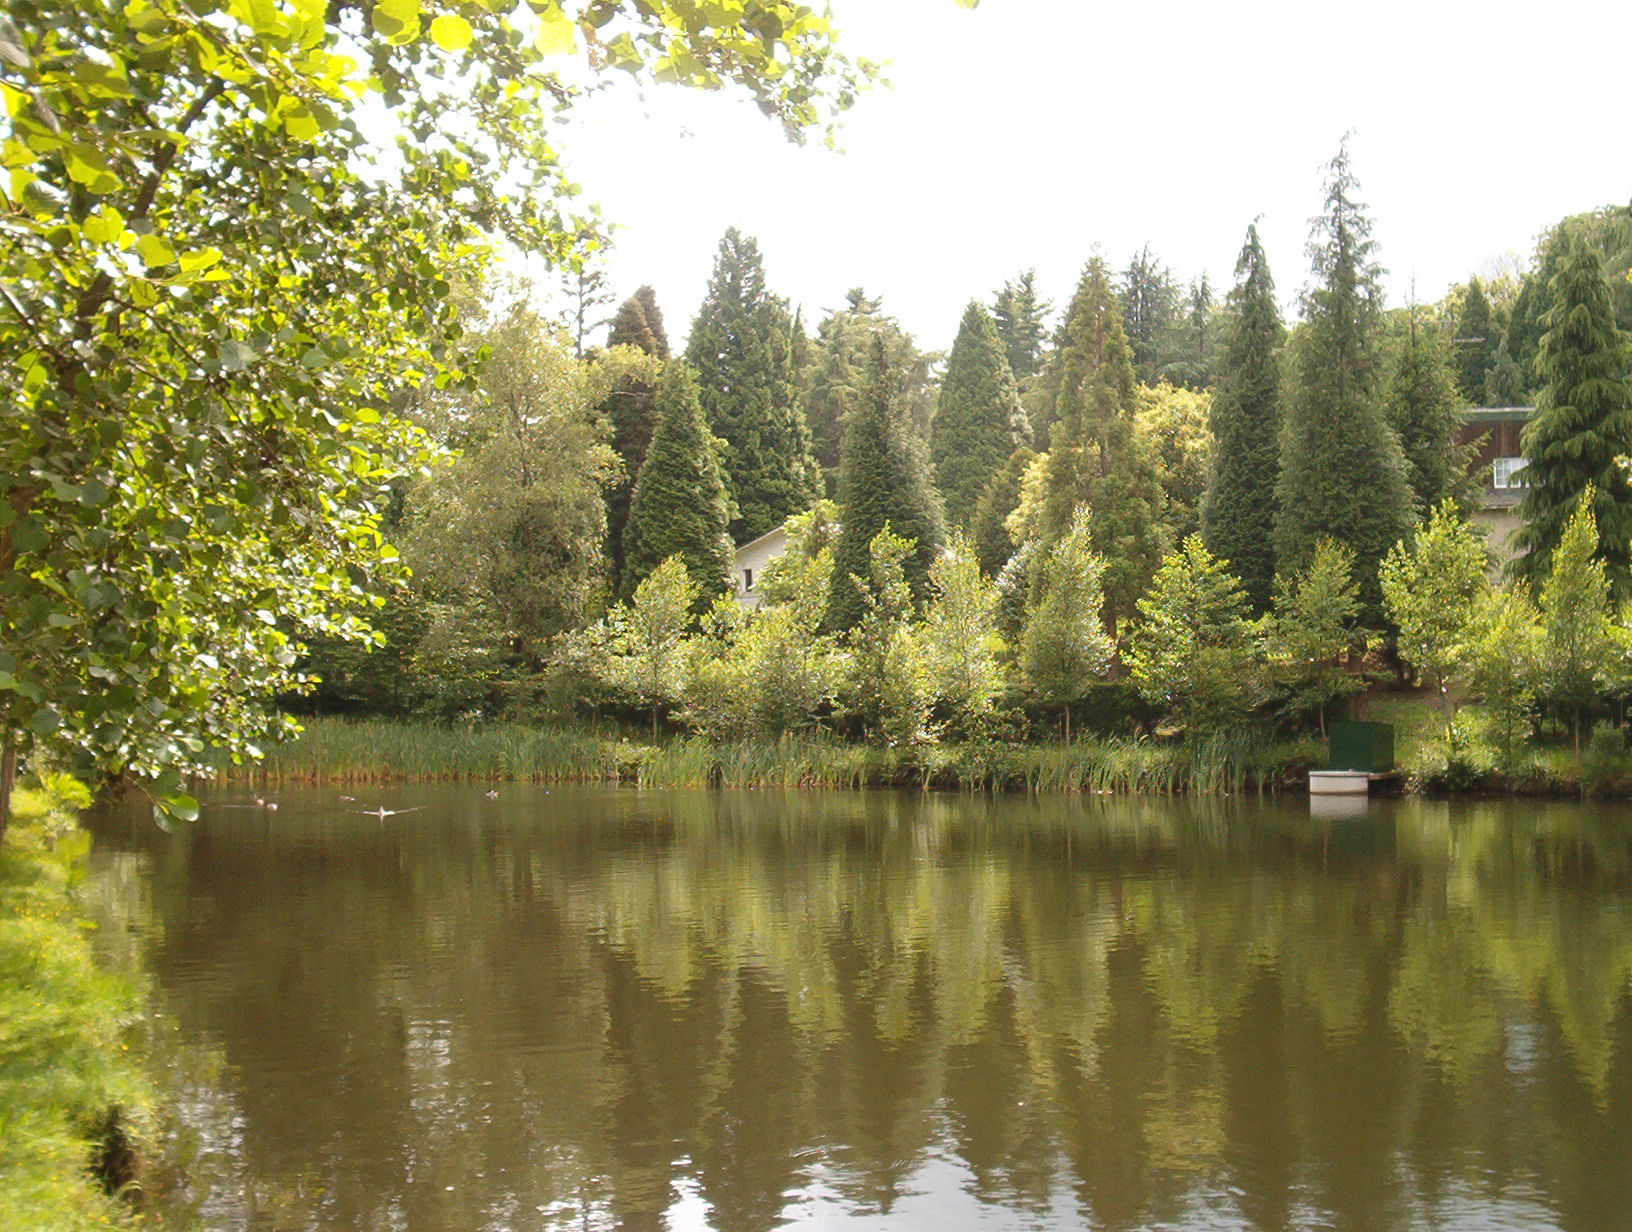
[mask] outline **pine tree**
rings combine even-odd
[[[1133,366],[1119,307],[1104,260],[1097,256],[1089,261],[1069,308],[1057,358],[1059,375],[1058,419],[1051,432],[1042,516],[1043,537],[1049,541],[1065,533],[1079,504],[1089,507],[1094,548],[1105,560],[1104,586],[1106,619],[1111,630],[1128,615],[1159,564],[1164,548],[1163,495],[1153,457],[1136,430]]]
[[[1466,400],[1458,388],[1445,333],[1427,321],[1414,304],[1405,311],[1393,342],[1394,362],[1387,395],[1388,418],[1400,440],[1416,510],[1426,513],[1448,498],[1461,502],[1472,497],[1467,450],[1454,441]]]
[[[894,534],[914,542],[913,554],[902,563],[913,595],[920,602],[927,593],[929,569],[940,550],[944,535],[942,521],[930,485],[923,455],[894,397],[883,337],[873,335],[863,395],[846,419],[837,485],[841,530],[834,554],[833,591],[828,613],[829,627],[840,632],[853,628],[865,613],[865,601],[854,579],[870,577],[872,540],[887,527]]]
[[[1515,563],[1520,574],[1537,580],[1546,576],[1566,525],[1589,485],[1595,493],[1593,511],[1600,537],[1598,558],[1606,563],[1612,591],[1618,596],[1627,594],[1629,556],[1632,552],[1632,488],[1620,459],[1632,452],[1632,393],[1626,377],[1629,359],[1626,339],[1615,323],[1610,295],[1597,254],[1579,242],[1571,246],[1549,288],[1550,307],[1535,366],[1544,383],[1534,413],[1521,435],[1527,485],[1521,507],[1522,523],[1515,540],[1525,554]]]
[[[1211,553],[1230,562],[1256,612],[1268,608],[1276,574],[1273,541],[1278,486],[1281,420],[1280,401],[1280,353],[1286,339],[1267,262],[1255,225],[1250,226],[1236,266],[1237,283],[1229,296],[1212,411],[1215,461],[1201,508],[1201,535]]]
[[[1007,526],[1008,519],[1020,502],[1022,480],[1037,455],[1027,446],[1016,450],[986,485],[977,504],[972,531],[973,540],[983,569],[994,577],[1001,571],[1016,548]]]
[[[634,487],[627,529],[623,593],[629,594],[664,561],[673,556],[681,557],[704,605],[729,587],[733,568],[725,491],[718,465],[714,441],[703,418],[695,375],[685,362],[667,364],[657,396],[657,427]]]
[[[1346,140],[1331,164],[1323,213],[1313,221],[1309,248],[1313,278],[1302,297],[1305,322],[1292,339],[1292,384],[1284,403],[1276,542],[1278,568],[1289,574],[1306,564],[1320,538],[1329,537],[1354,550],[1364,617],[1378,617],[1381,597],[1376,577],[1381,558],[1411,527],[1411,495],[1400,441],[1386,419],[1383,384],[1380,269],[1374,261],[1370,221],[1356,199]]]
[[[963,316],[941,385],[931,441],[931,460],[950,524],[966,528],[972,524],[977,503],[990,478],[1017,449],[1030,440],[1030,426],[1024,416],[1003,347],[990,315],[980,303],[971,301]]]
[[[721,242],[707,295],[692,328],[686,356],[697,372],[701,399],[710,430],[725,442],[722,460],[728,491],[737,509],[729,529],[737,543],[751,539],[781,524],[788,516],[808,508],[818,494],[808,430],[791,386],[789,354],[791,323],[785,304],[768,293],[757,243],[730,228]]]
[[[1492,365],[1499,342],[1488,298],[1479,279],[1474,277],[1469,282],[1456,327],[1456,384],[1465,405],[1481,406],[1485,390],[1485,379]]]
[[[1052,305],[1040,297],[1035,286],[1036,271],[1032,269],[1024,272],[1014,280],[1006,282],[996,295],[993,310],[995,326],[1005,348],[1011,371],[1017,383],[1036,376],[1041,371],[1046,334],[1045,319]]]

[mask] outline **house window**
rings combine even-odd
[[[1498,490],[1516,489],[1528,486],[1522,473],[1526,460],[1522,457],[1502,457],[1494,460],[1492,465],[1493,475],[1493,487]]]
[[[744,591],[750,591],[753,589],[753,571],[750,567],[743,570],[744,584]]]

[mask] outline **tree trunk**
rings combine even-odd
[[[1068,747],[1071,743],[1071,724],[1070,705],[1068,702],[1063,709],[1063,718],[1065,743]]]
[[[651,712],[651,736],[654,747],[657,742],[658,714],[658,709],[654,706]]]
[[[0,842],[4,841],[11,817],[11,798],[16,775],[17,751],[11,731],[7,729],[0,731]]]
[[[1573,734],[1575,754],[1579,758],[1581,750],[1580,732],[1581,716],[1581,703],[1575,702],[1573,712]]]

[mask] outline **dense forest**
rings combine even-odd
[[[469,383],[402,391],[399,406],[444,456],[424,477],[394,487],[387,529],[413,576],[380,596],[378,645],[318,640],[306,660],[315,689],[290,705],[321,713],[557,723],[596,717],[726,738],[771,738],[818,727],[900,749],[937,741],[1019,741],[1082,727],[1198,738],[1251,721],[1265,732],[1323,731],[1327,713],[1380,681],[1420,683],[1443,702],[1445,758],[1476,743],[1503,770],[1549,714],[1573,735],[1632,683],[1622,664],[1632,507],[1622,459],[1632,446],[1624,331],[1632,325],[1632,211],[1614,207],[1564,218],[1541,236],[1526,268],[1453,287],[1438,303],[1386,307],[1370,220],[1345,148],[1330,164],[1291,323],[1254,227],[1248,225],[1229,289],[1177,275],[1146,245],[1119,268],[1096,250],[1066,305],[1047,303],[1032,269],[968,304],[949,348],[929,351],[862,287],[817,320],[775,294],[756,241],[729,229],[683,346],[647,286],[614,305],[599,273],[578,274],[567,321],[548,320],[523,289],[465,296],[459,307],[487,358]],[[1530,464],[1518,558],[1503,570],[1475,517],[1489,482],[1457,435],[1466,408],[1537,406],[1523,437]],[[755,608],[738,603],[731,548],[784,525],[788,551],[753,581]]]

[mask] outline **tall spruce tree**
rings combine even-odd
[[[1387,394],[1388,418],[1400,440],[1417,516],[1426,516],[1448,498],[1463,505],[1473,497],[1467,449],[1458,445],[1455,438],[1466,400],[1457,383],[1449,342],[1441,328],[1435,326],[1414,303],[1398,317],[1391,343],[1394,354]]]
[[[1522,433],[1526,486],[1516,541],[1524,554],[1514,563],[1519,573],[1536,581],[1546,577],[1564,529],[1589,485],[1594,489],[1592,512],[1599,531],[1598,559],[1604,561],[1613,593],[1627,595],[1629,555],[1632,551],[1632,488],[1620,459],[1632,453],[1632,393],[1626,377],[1629,360],[1627,340],[1615,322],[1610,293],[1598,254],[1579,241],[1569,247],[1549,288],[1550,304],[1535,366],[1543,382],[1535,412]]]
[[[817,496],[817,477],[810,451],[809,433],[791,384],[790,343],[791,321],[785,304],[768,293],[757,243],[732,229],[722,238],[705,300],[692,327],[685,358],[696,369],[703,408],[711,431],[725,442],[722,461],[729,492],[737,508],[729,529],[739,543],[780,525],[789,516],[808,508]]]
[[[1387,419],[1384,401],[1380,268],[1375,262],[1370,220],[1357,200],[1346,140],[1330,164],[1323,212],[1312,221],[1309,248],[1313,276],[1302,296],[1304,323],[1291,342],[1291,384],[1284,406],[1276,533],[1277,567],[1288,574],[1305,566],[1321,538],[1329,538],[1354,550],[1364,618],[1381,618],[1381,596],[1376,572],[1384,555],[1412,526],[1412,500],[1400,441]]]
[[[1254,223],[1249,228],[1235,268],[1237,283],[1228,296],[1212,411],[1212,426],[1215,439],[1214,464],[1201,509],[1201,533],[1208,550],[1230,564],[1256,612],[1268,610],[1276,574],[1273,542],[1280,463],[1280,355],[1286,338],[1267,261]]]
[[[1013,280],[1007,281],[994,298],[993,315],[997,331],[1003,342],[1011,371],[1017,384],[1037,375],[1041,372],[1047,334],[1045,320],[1052,305],[1040,297],[1035,284],[1036,270],[1028,269]]]
[[[920,603],[927,595],[929,570],[944,541],[944,524],[931,487],[924,454],[894,393],[883,336],[872,335],[862,395],[846,419],[837,484],[841,529],[835,549],[831,599],[828,612],[828,627],[840,632],[854,628],[866,612],[866,602],[854,579],[870,577],[872,540],[886,527],[897,536],[915,541],[913,553],[902,563],[914,597]]]
[[[1158,566],[1164,551],[1163,495],[1154,459],[1136,429],[1133,364],[1118,302],[1105,261],[1096,255],[1087,265],[1069,307],[1057,354],[1058,380],[1057,420],[1051,428],[1042,515],[1043,538],[1050,543],[1068,531],[1077,505],[1086,505],[1092,513],[1090,524],[1094,549],[1105,559],[1104,590],[1107,627],[1114,632],[1119,621],[1128,616]]]
[[[623,464],[622,474],[606,489],[608,553],[613,569],[615,589],[621,586],[624,557],[624,536],[635,479],[645,458],[655,425],[655,385],[632,373],[618,376],[602,407],[612,428],[612,444]],[[655,299],[642,299],[652,290],[645,286],[623,301],[612,320],[607,347],[629,346],[659,358],[667,356],[667,340],[651,326],[649,313],[657,313]]]
[[[968,529],[972,524],[977,504],[992,476],[1017,449],[1030,441],[1030,426],[1023,413],[1005,351],[991,316],[979,302],[971,302],[963,315],[941,385],[931,439],[931,460],[949,524]]]
[[[728,534],[728,505],[713,440],[702,413],[696,377],[687,363],[676,361],[667,364],[657,395],[657,426],[634,487],[625,540],[626,548],[622,592],[629,596],[662,562],[673,556],[681,557],[704,605],[730,586],[734,563]]]
[[[1455,351],[1456,384],[1465,405],[1479,406],[1483,404],[1487,375],[1495,361],[1496,352],[1501,341],[1493,320],[1489,300],[1479,279],[1474,277],[1469,282],[1456,326]]]

